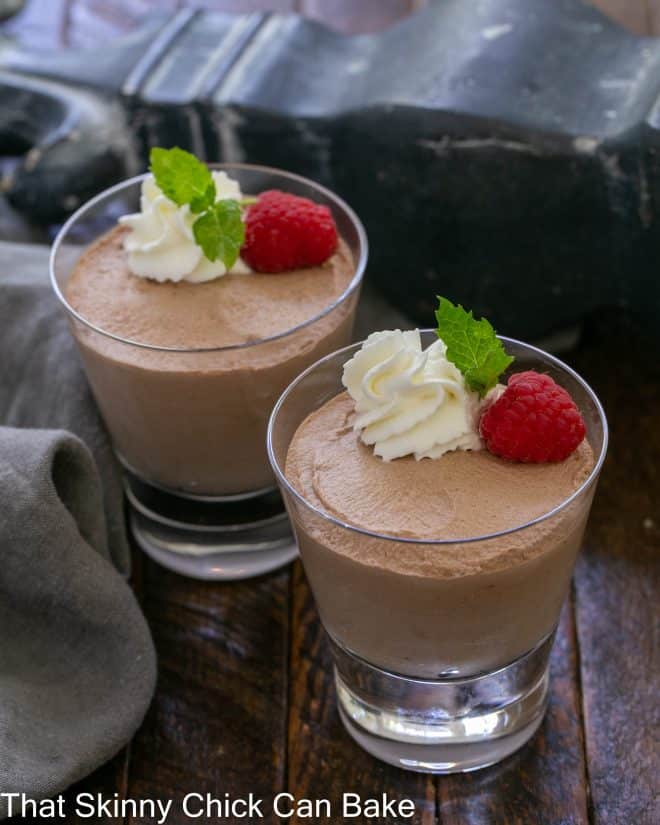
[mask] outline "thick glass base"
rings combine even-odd
[[[152,486],[125,468],[124,487],[130,510],[130,526],[136,542],[147,555],[166,568],[190,577],[209,580],[239,580],[268,573],[292,561],[297,555],[297,548],[282,500],[277,490],[273,488],[242,496],[215,498],[182,495]]]
[[[413,771],[439,774],[472,771],[500,761],[524,745],[539,727],[547,705],[548,683],[548,659],[554,637],[553,633],[527,654],[504,668],[473,677],[442,680],[419,680],[388,672],[373,666],[332,642],[335,661],[335,675],[340,716],[348,732],[362,748],[384,762]]]

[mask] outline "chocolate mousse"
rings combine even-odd
[[[286,467],[287,476],[311,503],[344,522],[368,530],[401,538],[459,540],[501,532],[527,523],[547,513],[571,495],[588,477],[594,462],[592,449],[585,440],[565,461],[549,464],[507,463],[485,450],[449,452],[437,460],[416,460],[411,455],[385,463],[362,443],[353,428],[355,419],[354,404],[348,393],[341,393],[308,417],[298,429],[289,449]],[[415,566],[432,574],[441,568],[443,575],[472,573],[508,564],[511,552],[518,560],[530,558],[543,548],[526,543],[523,548],[518,547],[513,535],[506,548],[502,547],[494,557],[476,547],[473,552],[433,554],[430,558],[418,557]],[[408,569],[408,562],[395,558],[391,565],[398,566]]]
[[[205,259],[188,225],[195,216],[166,197],[149,176],[142,184],[141,212],[128,216],[84,251],[72,270],[63,292],[69,305],[91,327],[76,320],[73,325],[90,383],[120,459],[144,480],[171,491],[213,497],[233,496],[257,491],[275,484],[264,447],[267,423],[273,405],[287,384],[312,361],[349,342],[359,290],[355,286],[356,261],[346,241],[334,234],[334,251],[322,262],[272,274],[251,269],[240,258],[227,265]],[[242,198],[238,185],[223,173],[213,172],[216,188],[231,187],[226,196]],[[269,253],[260,236],[251,237],[254,259]],[[324,222],[332,221],[329,210],[322,206]],[[303,209],[321,208],[306,200]],[[287,195],[274,193],[282,201]]]
[[[530,651],[554,631],[590,508],[591,493],[569,500],[590,476],[596,462],[579,411],[567,392],[544,374],[528,371],[510,375],[507,385],[495,383],[512,362],[491,328],[470,330],[474,319],[457,315],[456,325],[447,324],[445,336],[423,350],[419,331],[373,333],[343,368],[343,384],[348,389],[325,402],[300,422],[286,450],[285,478],[306,504],[289,506],[306,571],[326,629],[338,645],[378,667],[394,673],[428,679],[482,674],[504,667]],[[480,339],[485,365],[472,373],[461,362],[462,353],[472,353],[470,333]],[[462,344],[456,356],[455,340]]]
[[[347,245],[341,239],[336,253],[322,265],[274,274],[255,272],[228,273],[222,277],[202,283],[172,283],[134,277],[129,268],[123,242],[128,230],[118,225],[100,238],[85,251],[77,263],[66,286],[66,299],[85,320],[109,333],[146,345],[186,349],[219,348],[253,343],[288,331],[314,318],[334,303],[348,286],[355,272],[355,264]]]
[[[326,629],[339,644],[366,660],[395,673],[430,678],[451,674],[471,675],[486,672],[520,657],[554,629],[584,531],[589,501],[567,506],[559,515],[508,536],[467,543],[430,544],[387,541],[344,529],[296,510],[294,516],[301,553]],[[299,427],[288,450],[285,473],[291,484],[309,503],[342,522],[377,533],[408,539],[433,540],[469,539],[519,527],[553,509],[576,491],[594,467],[593,451],[586,440],[565,462],[544,465],[506,462],[485,451],[452,451],[435,460],[406,457],[385,463],[353,431],[354,403],[344,392],[310,415]]]

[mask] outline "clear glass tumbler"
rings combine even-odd
[[[607,446],[607,424],[601,405],[592,390],[575,372],[554,357],[524,343],[502,338],[507,351],[516,357],[515,370],[534,369],[548,373],[571,393],[584,417],[596,465],[578,490],[548,513],[500,533],[454,540],[405,539],[363,529],[341,521],[310,503],[289,483],[285,471],[287,451],[296,429],[307,416],[341,391],[342,366],[362,344],[356,344],[319,360],[292,383],[276,404],[269,425],[267,449],[291,518],[304,566],[332,647],[340,715],[349,733],[364,749],[386,762],[415,771],[442,773],[467,771],[491,765],[521,747],[535,733],[546,709],[548,685],[548,661],[561,608],[566,595]],[[442,563],[432,575],[411,574],[420,559],[432,559],[434,554],[473,554],[491,561],[477,574],[442,574]],[[421,333],[425,345],[436,339],[434,330]],[[512,546],[524,552],[509,553]]]
[[[169,348],[120,337],[88,322],[66,299],[66,283],[78,258],[90,243],[116,225],[118,216],[137,211],[143,175],[126,181],[94,197],[67,221],[55,240],[51,257],[51,280],[55,292],[66,311],[95,398],[110,435],[116,453],[125,470],[125,484],[133,533],[143,549],[159,562],[175,570],[201,578],[236,579],[264,573],[290,561],[298,553],[266,453],[266,426],[276,399],[295,376],[321,356],[349,343],[367,255],[366,235],[360,221],[347,204],[325,188],[300,176],[269,168],[242,164],[215,164],[211,168],[224,170],[237,181],[246,195],[274,188],[305,196],[332,209],[339,233],[352,253],[355,270],[347,289],[320,313],[300,325],[271,337],[243,344],[210,349]]]

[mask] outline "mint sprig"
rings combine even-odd
[[[245,238],[245,228],[242,218],[241,205],[235,200],[228,199],[219,201],[205,211],[193,224],[193,233],[196,243],[203,249],[206,256],[210,261],[219,258],[225,263],[226,268],[230,269],[238,258],[239,252]]]
[[[179,206],[189,205],[191,212],[198,215],[192,226],[194,240],[201,248],[206,258],[211,261],[221,259],[226,269],[231,269],[237,259],[245,237],[245,228],[242,216],[242,207],[248,205],[251,199],[245,199],[240,202],[233,199],[223,199],[216,202],[216,187],[210,169],[192,154],[177,147],[169,149],[155,147],[150,150],[150,168],[157,185],[166,196]]]
[[[506,353],[492,326],[486,318],[475,320],[472,311],[468,312],[460,305],[455,305],[447,299],[439,296],[439,307],[436,313],[438,337],[442,339],[447,349],[447,357],[464,375],[467,386],[482,397],[497,383],[499,377],[514,359]]]
[[[191,211],[196,214],[204,212],[206,210],[214,204],[216,199],[216,190],[215,183],[211,177],[211,181],[202,194],[196,195],[189,201]]]
[[[179,206],[190,204],[193,212],[201,212],[215,201],[215,186],[212,175],[208,167],[193,155],[177,147],[169,149],[154,147],[150,153],[150,167],[158,186],[165,195]]]

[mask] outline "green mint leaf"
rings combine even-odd
[[[439,309],[435,312],[438,325],[437,333],[447,347],[447,357],[463,374],[469,388],[483,397],[497,382],[499,377],[514,359],[506,353],[491,324],[484,318],[477,320],[473,317],[472,311],[468,312],[460,305],[455,305],[447,299],[439,296]]]
[[[245,229],[242,217],[242,208],[255,201],[247,197],[240,203],[235,200],[226,199],[216,202],[216,187],[210,170],[193,155],[177,147],[170,149],[155,147],[150,152],[151,170],[158,186],[164,194],[179,206],[188,204],[192,213],[198,216],[193,223],[193,237],[210,261],[221,259],[228,271],[237,260],[245,235]]]
[[[150,153],[150,167],[158,186],[165,195],[179,206],[190,204],[193,212],[200,212],[212,205],[215,199],[215,186],[210,170],[193,155],[177,147],[169,149],[154,147]]]
[[[199,217],[195,221],[193,225],[193,234],[196,242],[202,249],[208,260],[214,261],[220,258],[228,271],[237,260],[245,235],[245,228],[242,218],[242,212],[239,204],[236,200],[224,199],[215,203]]]
[[[197,214],[203,212],[212,205],[213,205],[216,199],[216,190],[215,183],[212,179],[206,191],[203,195],[193,197],[190,203],[190,208],[193,213]]]

